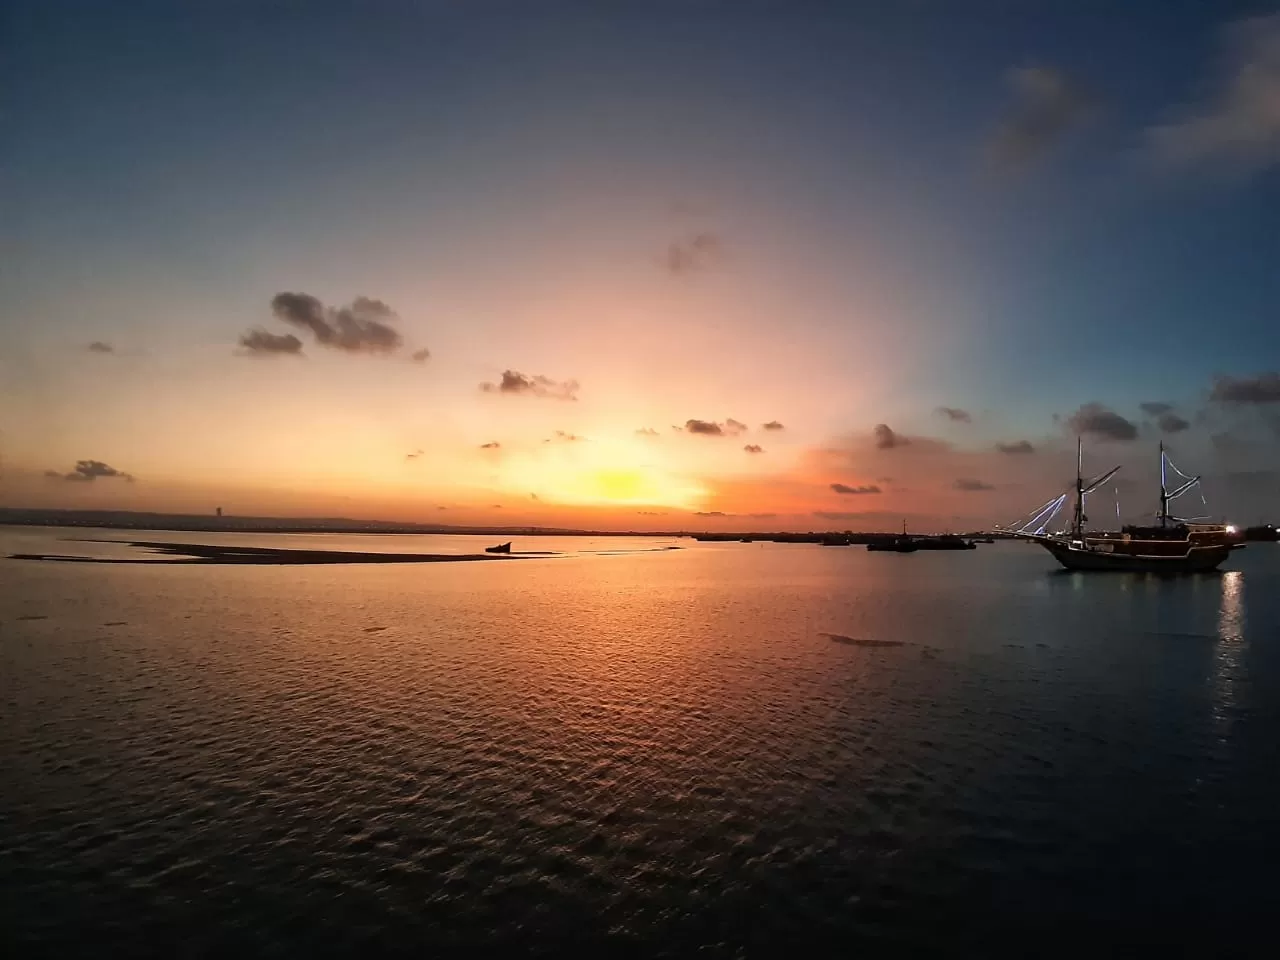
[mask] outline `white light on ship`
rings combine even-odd
[[[1226,525],[1226,534],[1235,534],[1237,531],[1237,527],[1234,525]]]

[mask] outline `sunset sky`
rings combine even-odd
[[[65,3],[0,4],[0,211],[4,224],[0,276],[0,505],[357,518],[467,524],[536,524],[621,529],[819,529],[964,528],[1011,520],[1057,493],[1074,474],[1075,435],[1084,435],[1088,470],[1126,464],[1101,513],[1136,519],[1157,507],[1150,485],[1161,438],[1184,471],[1205,473],[1206,511],[1242,521],[1275,520],[1280,483],[1280,14],[1272,3],[666,3]]]

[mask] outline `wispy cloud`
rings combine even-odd
[[[418,459],[424,455],[424,450],[419,449],[407,454],[405,458],[408,461],[413,461]]]
[[[979,480],[970,478],[962,478],[954,481],[953,485],[953,489],[964,492],[977,492],[990,491],[996,488],[992,485]]]
[[[669,273],[676,276],[685,276],[707,270],[717,265],[723,258],[724,246],[720,236],[711,232],[700,232],[682,240],[669,244],[662,263]]]
[[[327,307],[317,298],[307,293],[283,292],[274,296],[271,302],[272,312],[277,319],[309,332],[319,346],[351,353],[393,353],[403,345],[402,334],[390,324],[397,319],[396,313],[383,301],[359,295],[348,305],[341,307]]]
[[[953,422],[971,423],[972,419],[971,414],[966,410],[959,408],[944,406],[936,407],[936,413]]]
[[[784,425],[780,422],[776,420],[772,420],[763,424],[761,428],[766,431],[781,431],[785,429]]]
[[[86,483],[93,482],[100,478],[116,478],[131,482],[136,479],[133,475],[116,469],[101,461],[93,460],[79,460],[70,472],[63,473],[53,470],[45,470],[45,477],[52,479],[57,479],[65,481]]]
[[[760,445],[754,444],[748,444],[743,447],[745,452],[752,454],[760,454],[764,452],[764,450]]]
[[[813,511],[812,515],[817,518],[829,520],[851,520],[860,519],[869,515],[867,513],[857,512],[821,511]]]
[[[1216,379],[1210,395],[1213,401],[1233,406],[1264,405],[1280,403],[1280,373],[1266,372],[1253,377],[1236,378],[1228,376],[1220,376]]]
[[[495,450],[501,447],[500,443],[496,441],[492,441],[480,445],[480,449],[485,450]]]
[[[1098,403],[1089,403],[1083,405],[1066,420],[1067,426],[1077,435],[1087,435],[1106,441],[1128,442],[1138,438],[1138,428],[1128,419]]]
[[[579,383],[575,380],[558,381],[542,375],[527,376],[517,371],[508,369],[504,371],[500,381],[481,383],[480,388],[483,392],[510,395],[521,395],[571,401],[577,400],[576,394],[580,387]]]
[[[997,171],[1012,173],[1024,172],[1042,161],[1076,127],[1090,116],[1094,108],[1092,98],[1062,72],[1053,68],[1037,66],[1010,70],[1006,78],[1012,94],[1012,103],[987,143],[988,158]]]
[[[413,352],[410,356],[410,360],[415,363],[425,363],[431,356],[430,350],[426,348],[422,348]]]
[[[747,426],[743,423],[732,418],[728,418],[724,423],[697,419],[688,419],[682,428],[675,428],[693,434],[708,436],[735,436],[739,435],[747,430]]]
[[[1189,429],[1191,425],[1189,421],[1173,412],[1167,412],[1160,415],[1156,421],[1158,426],[1161,431],[1168,434],[1179,433]]]
[[[646,437],[656,437],[660,435],[658,430],[646,427],[644,428],[640,428],[635,431],[635,435]]]
[[[1029,441],[1023,440],[1009,442],[1000,442],[995,445],[997,451],[1004,454],[1015,455],[1022,455],[1034,453],[1035,448]]]
[[[1173,404],[1165,402],[1150,401],[1140,403],[1140,409],[1145,413],[1151,416],[1157,416],[1171,411],[1175,408]]]
[[[856,495],[879,494],[883,491],[878,485],[868,485],[852,486],[842,483],[836,482],[829,485],[830,489],[837,494],[846,495]]]
[[[1183,108],[1179,119],[1147,129],[1148,146],[1158,161],[1179,167],[1214,166],[1247,174],[1280,163],[1280,57],[1280,13],[1233,22],[1223,30],[1220,76],[1212,96]]]
[[[243,353],[249,355],[267,356],[274,355],[302,355],[303,343],[299,338],[291,334],[275,334],[262,329],[253,329],[242,335],[238,341]]]
[[[113,354],[115,350],[114,346],[108,343],[101,341],[94,341],[87,345],[86,350],[91,353],[100,354]]]
[[[577,442],[586,441],[585,437],[567,432],[562,430],[555,430],[552,438],[548,438],[545,442],[559,441],[566,442]]]
[[[874,427],[875,444],[878,449],[892,449],[910,444],[909,439],[898,434],[886,424],[882,423]]]

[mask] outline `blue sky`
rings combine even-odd
[[[1174,439],[1203,461],[1222,432],[1252,444],[1245,470],[1274,469],[1269,401],[1214,405],[1214,377],[1257,378],[1279,368],[1274,223],[1280,204],[1280,123],[1250,108],[1249,96],[1280,97],[1280,26],[1274,5],[1251,3],[473,3],[44,3],[4,3],[0,95],[7,128],[0,191],[8,233],[1,272],[7,352],[0,418],[12,461],[35,473],[86,456],[141,461],[130,473],[166,479],[128,493],[181,500],[176,488],[217,476],[252,500],[273,435],[251,427],[260,410],[289,409],[293,428],[341,460],[334,408],[361,437],[382,430],[390,447],[461,444],[511,422],[546,432],[536,413],[488,410],[474,387],[509,366],[583,382],[582,417],[597,431],[640,428],[637,418],[725,417],[748,406],[795,423],[786,477],[811,453],[868,434],[877,422],[974,451],[1017,436],[1049,450],[1081,404],[1100,403],[1143,427],[1140,402],[1169,401],[1196,426]],[[242,330],[272,323],[270,297],[292,289],[338,305],[365,294],[393,305],[410,339],[433,352],[419,383],[361,356],[325,366],[234,354]],[[696,234],[715,238],[716,262],[694,277],[664,275],[663,250]],[[177,438],[196,432],[209,450],[245,451],[242,472],[222,461],[204,470]],[[967,434],[937,420],[939,404],[971,411]],[[40,498],[108,496],[97,481]],[[169,412],[149,440],[141,416],[159,404]],[[113,352],[77,353],[96,340]],[[1240,85],[1260,73],[1262,94]]]

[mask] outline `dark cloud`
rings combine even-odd
[[[635,432],[638,436],[655,437],[660,435],[658,431],[648,427],[637,429]]]
[[[88,352],[100,354],[111,354],[115,352],[114,347],[108,343],[100,341],[94,341],[87,345],[86,349]]]
[[[1237,378],[1226,376],[1217,377],[1211,392],[1211,399],[1224,404],[1236,406],[1255,405],[1265,405],[1280,403],[1280,372],[1266,372],[1253,377]]]
[[[1013,95],[1013,103],[987,143],[989,161],[998,172],[1021,173],[1035,166],[1077,126],[1093,112],[1093,100],[1060,70],[1044,67],[1027,67],[1008,71],[1007,80]]]
[[[762,429],[768,431],[780,431],[785,429],[784,425],[780,422],[775,420],[762,424]]]
[[[423,456],[424,451],[420,449],[405,455],[407,456],[404,458],[409,461],[415,460]]]
[[[861,485],[856,487],[836,482],[829,485],[831,490],[838,494],[849,495],[881,494],[882,490],[878,485]]]
[[[553,439],[566,442],[578,442],[586,440],[585,437],[560,430],[555,430]]]
[[[1181,432],[1190,428],[1190,422],[1173,412],[1167,412],[1160,415],[1157,419],[1157,424],[1162,432],[1171,434]]]
[[[498,449],[502,446],[499,442],[495,441],[491,441],[480,445],[480,449],[490,450],[493,449]]]
[[[695,419],[691,419],[686,421],[685,425],[683,429],[690,433],[711,436],[723,436],[725,433],[724,426],[719,423]]]
[[[977,492],[995,490],[994,486],[976,479],[966,478],[954,480],[953,488],[959,491],[970,492]]]
[[[1000,442],[996,444],[996,450],[1001,453],[1014,455],[1029,454],[1034,453],[1034,447],[1029,441],[1023,440],[1011,442]]]
[[[664,266],[671,275],[682,276],[706,270],[718,264],[723,256],[723,243],[716,234],[709,232],[701,232],[681,241],[675,242],[669,245],[664,258]]]
[[[708,511],[706,512],[695,512],[694,516],[707,517],[725,517],[729,515],[721,511]]]
[[[539,501],[540,500],[539,496],[535,493],[531,493],[530,496],[531,500],[535,501]]]
[[[759,445],[755,444],[749,444],[744,446],[744,451],[753,454],[759,454],[764,452],[763,448]]]
[[[907,445],[911,442],[905,437],[900,436],[887,425],[882,423],[874,426],[874,433],[876,440],[876,447],[880,449],[891,449]]]
[[[1137,427],[1129,420],[1098,403],[1089,403],[1082,406],[1066,420],[1068,427],[1077,435],[1088,435],[1102,440],[1128,442],[1137,438],[1138,432]]]
[[[81,482],[86,483],[93,482],[99,478],[118,478],[132,483],[135,478],[130,474],[116,469],[103,462],[94,460],[79,460],[72,471],[65,473],[47,469],[44,474],[48,478],[74,482]]]
[[[725,432],[731,435],[738,435],[749,430],[746,424],[729,417],[725,422],[724,426]]]
[[[262,329],[253,329],[242,335],[238,340],[243,353],[250,355],[301,355],[303,344],[299,338],[291,334],[277,335]]]
[[[637,515],[648,516],[663,516],[667,515],[667,512],[663,511],[637,511]]]
[[[422,348],[415,351],[410,355],[410,360],[415,363],[423,363],[429,359],[431,355],[429,350],[426,348]]]
[[[945,406],[936,407],[936,413],[954,422],[970,423],[972,420],[971,414],[964,409]]]
[[[1280,13],[1232,22],[1223,30],[1223,68],[1212,97],[1183,109],[1180,119],[1147,129],[1148,147],[1157,161],[1180,167],[1213,167],[1248,174],[1280,163],[1280,114],[1275,105],[1280,102]]]
[[[1141,410],[1145,413],[1151,416],[1158,416],[1165,413],[1170,412],[1174,409],[1172,404],[1164,402],[1144,402],[1139,405]]]
[[[397,319],[395,312],[382,301],[362,296],[356,297],[349,305],[337,308],[327,307],[316,297],[304,293],[282,292],[273,297],[271,304],[273,314],[282,321],[309,331],[319,345],[351,353],[393,353],[403,345],[403,336],[388,323]]]
[[[557,381],[542,375],[527,376],[517,371],[508,369],[503,372],[501,380],[497,383],[487,382],[480,384],[483,392],[513,395],[523,395],[572,401],[576,400],[579,384],[576,380]]]

